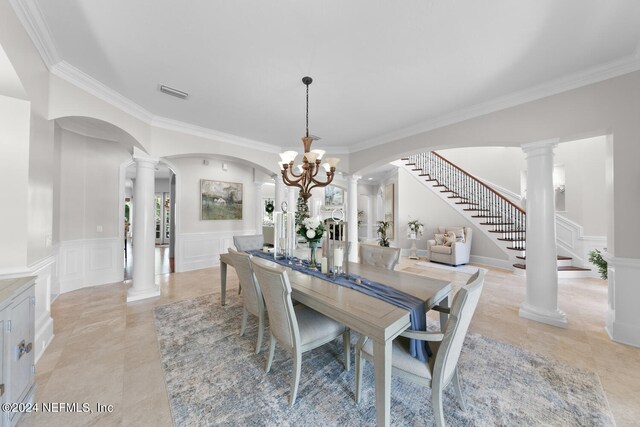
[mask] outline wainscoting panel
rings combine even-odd
[[[186,233],[176,235],[176,253],[175,266],[176,272],[183,272],[212,267],[219,265],[219,254],[227,252],[227,248],[234,247],[233,242],[233,236],[254,234],[255,230],[248,230],[201,233]]]
[[[59,284],[61,293],[67,292],[89,286],[118,282],[123,280],[123,271],[117,257],[123,257],[122,238],[90,239],[59,242]]]
[[[602,250],[606,246],[607,242],[606,236],[584,236],[584,230],[582,226],[560,215],[556,214],[556,227],[558,254],[573,257],[573,265],[591,269],[594,277],[598,276],[597,272],[588,261],[589,252],[594,249]]]
[[[46,348],[54,337],[53,328],[53,320],[51,316],[51,301],[52,289],[56,276],[55,271],[56,267],[55,256],[50,256],[30,266],[31,274],[37,276],[35,284],[35,317],[34,356],[34,363],[36,363]]]

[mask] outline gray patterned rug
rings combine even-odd
[[[268,337],[259,356],[253,353],[257,331],[257,320],[250,318],[248,331],[244,337],[238,337],[242,309],[237,295],[230,293],[227,307],[220,307],[218,294],[208,295],[155,308],[157,334],[174,426],[236,425],[295,426],[352,426],[375,425],[373,366],[367,362],[365,369],[363,400],[359,406],[354,403],[354,369],[347,373],[343,370],[341,343],[337,341],[303,355],[301,379],[296,403],[293,408],[288,407],[291,373],[291,360],[283,350],[277,351],[270,374],[264,372]],[[447,426],[615,426],[599,379],[594,373],[569,366],[516,347],[475,334],[468,334],[459,364],[468,409],[464,413],[459,407],[450,386],[445,396],[444,404]],[[395,377],[392,381],[391,408],[392,425],[413,426],[434,425],[429,389]],[[354,344],[358,334],[352,334]]]

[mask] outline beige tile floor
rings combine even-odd
[[[128,282],[82,289],[61,295],[52,305],[55,337],[36,366],[36,402],[89,402],[92,406],[98,403],[114,405],[113,412],[83,414],[31,414],[22,419],[20,426],[105,426],[116,425],[155,426],[172,425],[157,345],[152,310],[156,306],[219,291],[219,268],[156,276],[161,284],[162,296],[148,301],[125,303]],[[486,284],[471,329],[475,332],[535,351],[541,354],[598,373],[618,426],[638,426],[640,416],[640,349],[614,343],[607,337],[603,327],[607,294],[606,283],[598,279],[560,279],[559,295],[560,307],[568,314],[569,326],[566,330],[518,318],[518,307],[524,298],[525,280],[505,270],[491,269],[486,277]],[[468,279],[469,275],[443,270],[417,266],[415,261],[403,259],[398,268],[412,273],[450,280],[458,287]],[[230,298],[236,298],[237,279],[233,269],[229,269]]]

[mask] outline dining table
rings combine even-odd
[[[373,357],[376,403],[375,401],[377,426],[390,426],[392,340],[411,327],[409,310],[401,308],[377,298],[323,279],[289,268],[288,275],[292,290],[292,298],[325,315],[370,338],[373,343]],[[348,267],[349,273],[364,277],[368,280],[390,286],[423,300],[427,310],[435,306],[448,307],[452,289],[451,282],[400,271],[396,271],[357,263],[349,262]],[[234,264],[231,254],[224,253],[220,255],[221,293],[221,305],[226,305],[226,285],[227,267]],[[273,262],[253,256],[252,261],[273,265]],[[440,311],[441,326],[445,324],[448,317],[447,313]]]

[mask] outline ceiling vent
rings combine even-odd
[[[188,93],[164,85],[160,85],[160,91],[166,94],[182,99],[186,99],[189,95]]]

